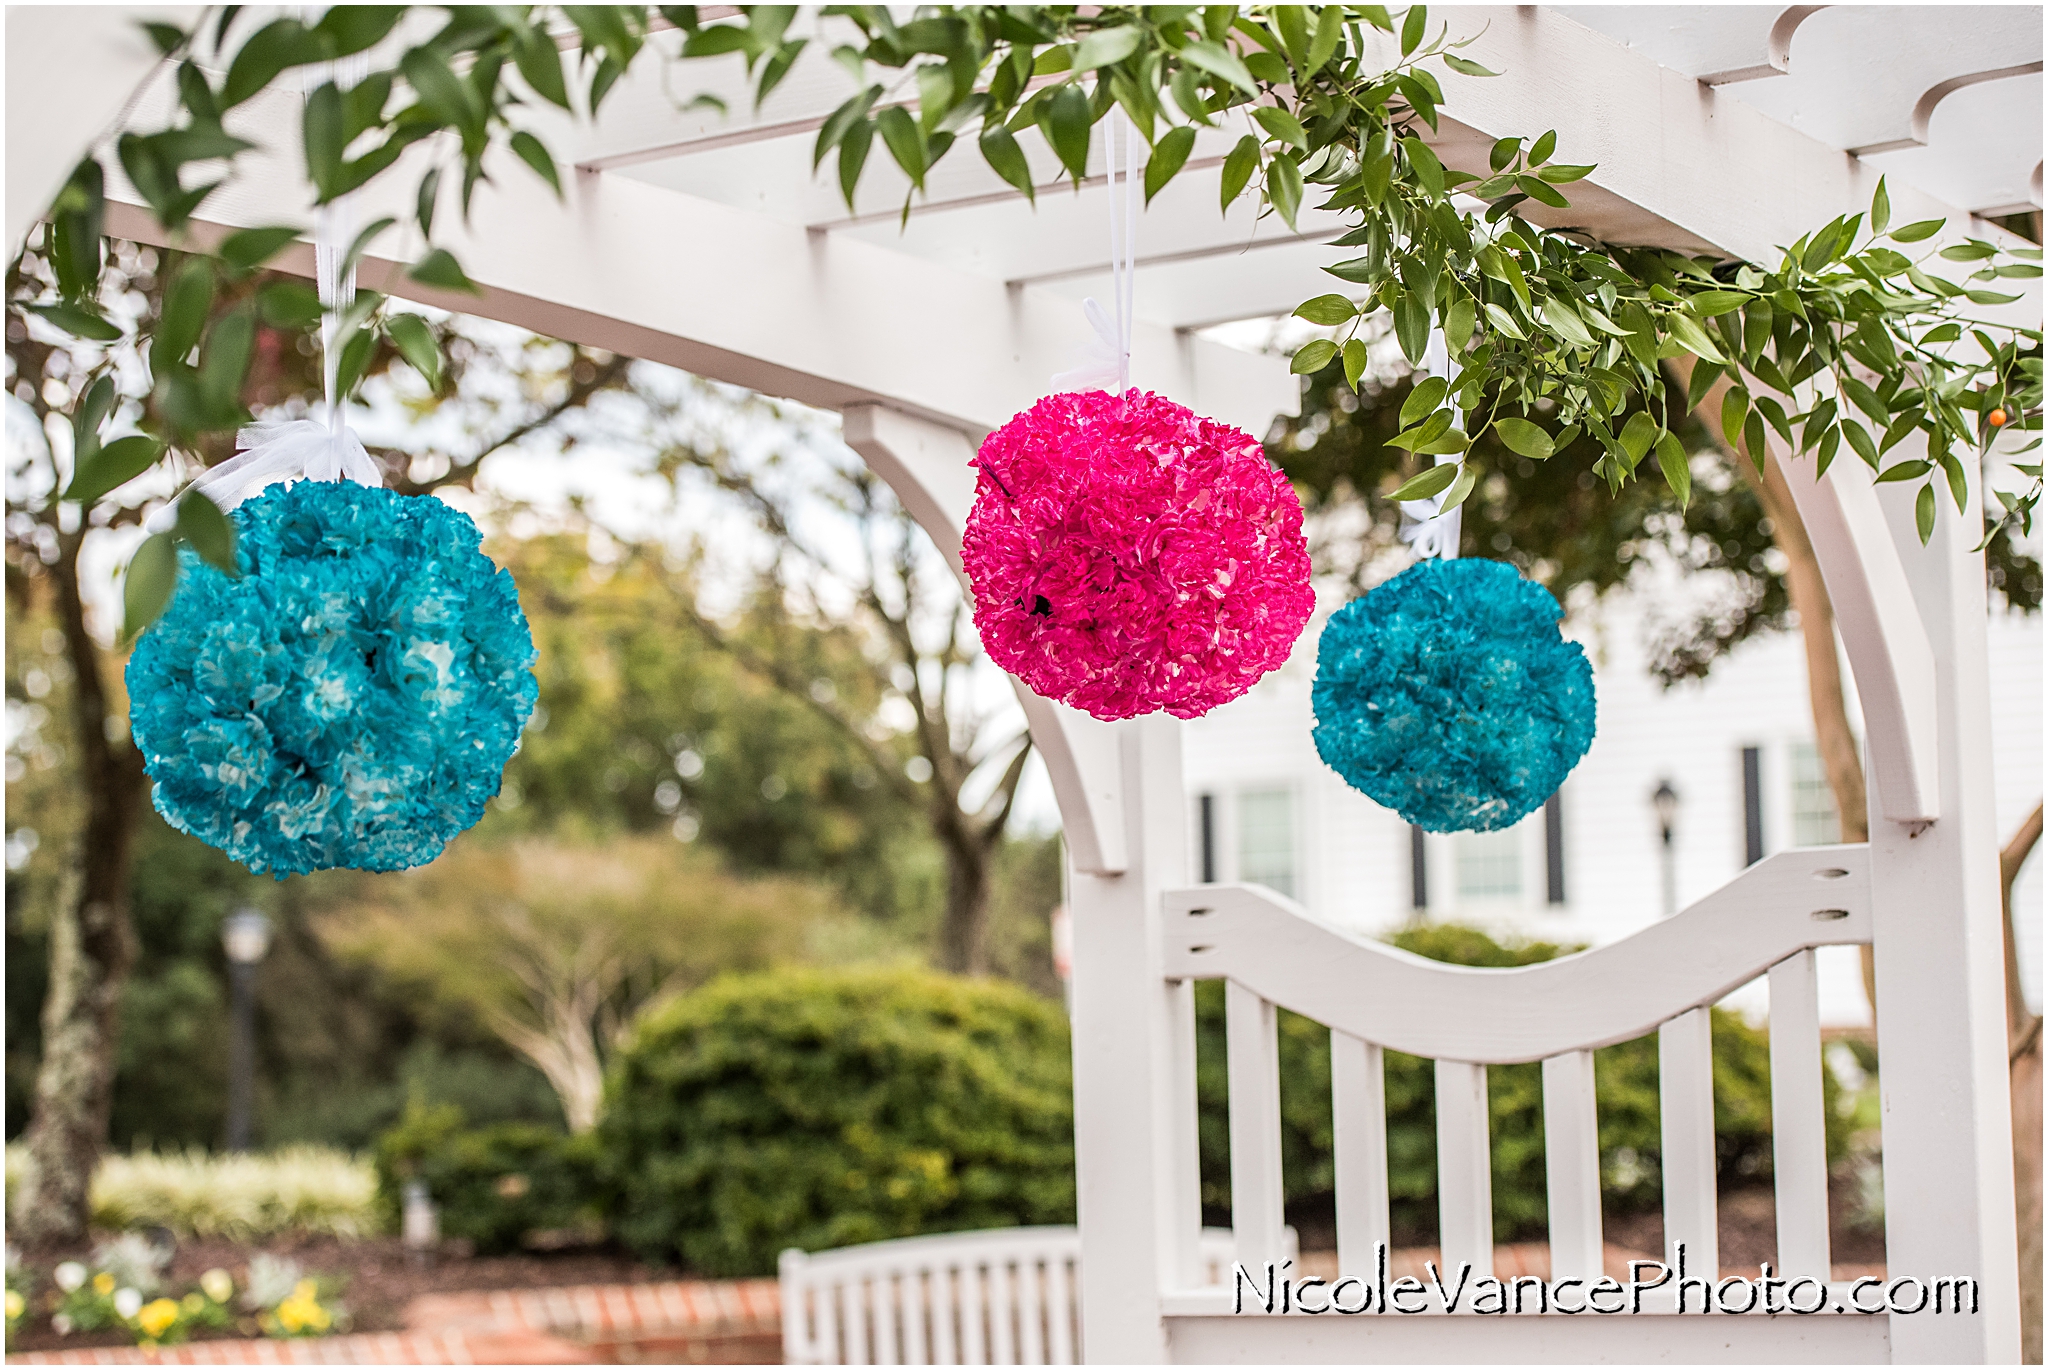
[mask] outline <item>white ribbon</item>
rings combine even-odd
[[[1142,205],[1134,163],[1130,125],[1120,106],[1112,106],[1105,135],[1105,163],[1108,203],[1114,319],[1093,297],[1085,299],[1082,308],[1097,338],[1085,351],[1083,364],[1050,378],[1058,391],[1105,389],[1119,395],[1130,388],[1130,356],[1134,317],[1135,229]]]
[[[1453,559],[1458,557],[1462,519],[1462,506],[1446,512],[1442,510],[1443,493],[1422,500],[1401,502],[1399,506],[1405,520],[1397,536],[1410,544],[1418,559],[1432,558]],[[1415,373],[1417,382],[1432,374],[1443,375],[1455,391],[1460,370],[1451,363],[1445,338],[1440,329],[1432,329],[1424,357]],[[1437,465],[1462,462],[1463,454],[1439,454],[1435,460]]]
[[[344,422],[345,398],[337,394],[340,323],[355,299],[355,268],[340,269],[355,229],[354,192],[324,206],[318,216],[314,243],[318,294],[322,305],[323,389],[327,415],[325,424],[310,419],[252,424],[236,433],[237,455],[201,473],[185,489],[151,515],[144,525],[149,532],[168,532],[176,525],[179,500],[193,492],[204,494],[224,511],[232,510],[275,479],[298,477],[328,481],[346,480],[381,488],[381,474],[355,432]],[[363,78],[367,59],[359,54],[330,69],[331,77],[345,89]]]

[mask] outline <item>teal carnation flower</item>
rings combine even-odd
[[[342,867],[384,872],[425,864],[483,815],[536,701],[535,648],[511,576],[484,556],[474,521],[442,501],[344,482],[303,480],[270,488],[235,510],[240,577],[230,577],[182,550],[180,586],[164,616],[144,634],[127,667],[132,730],[153,782],[152,801],[169,824],[227,852],[255,872],[278,874]]]
[[[1581,647],[1560,636],[1560,609],[1552,594],[1504,563],[1476,558],[1422,561],[1332,615],[1321,636],[1313,690],[1314,741],[1321,758],[1356,789],[1430,832],[1491,831],[1510,826],[1545,802],[1587,752],[1595,732],[1596,704],[1590,665]]]

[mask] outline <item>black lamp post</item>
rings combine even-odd
[[[231,988],[230,1088],[226,1143],[229,1151],[248,1151],[252,1132],[254,1080],[254,980],[257,967],[267,953],[272,936],[269,918],[253,908],[242,908],[230,915],[223,925],[222,939],[228,962]]]
[[[1677,913],[1677,901],[1675,869],[1674,826],[1680,798],[1669,779],[1661,779],[1650,799],[1660,828],[1662,876],[1662,916],[1668,918]]]

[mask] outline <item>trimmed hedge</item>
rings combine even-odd
[[[1603,1188],[1611,1208],[1650,1209],[1661,1199],[1657,1042],[1654,1035],[1595,1052]],[[1292,1212],[1309,1220],[1334,1200],[1328,1029],[1283,1010],[1279,1015],[1283,1169],[1286,1199]],[[1547,1212],[1540,1064],[1495,1066],[1488,1070],[1495,1234],[1499,1241],[1542,1235]],[[1731,1012],[1712,1013],[1718,1165],[1723,1184],[1770,1174],[1771,1137],[1768,1035]],[[1391,1209],[1398,1240],[1430,1240],[1437,1229],[1434,1070],[1429,1061],[1391,1051],[1384,1054]],[[1198,1088],[1203,1205],[1210,1221],[1227,1224],[1230,1191],[1223,983],[1209,980],[1197,986]],[[1473,927],[1429,923],[1396,933],[1387,941],[1414,954],[1454,964],[1503,967],[1534,964],[1578,949],[1545,943],[1500,942]],[[1840,1149],[1832,1074],[1826,1076],[1832,1155]]]
[[[783,1248],[825,1249],[920,1233],[1073,1221],[1075,1202],[1070,1040],[1063,1011],[1015,986],[924,971],[791,969],[722,979],[647,1013],[613,1065],[600,1134],[615,1235],[647,1260],[680,1260],[702,1274],[770,1275]]]
[[[422,1179],[439,1208],[442,1236],[470,1240],[479,1256],[516,1250],[528,1233],[597,1226],[597,1139],[591,1134],[572,1136],[543,1125],[515,1121],[466,1130],[462,1110],[452,1104],[429,1108],[413,1103],[399,1124],[378,1140],[375,1157],[379,1205],[388,1227],[398,1227],[405,1183]]]

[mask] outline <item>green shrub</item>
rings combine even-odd
[[[1595,1070],[1604,1189],[1610,1209],[1652,1208],[1661,1199],[1657,1044],[1655,1035],[1596,1051]],[[1279,1016],[1283,1170],[1289,1208],[1303,1215],[1326,1210],[1334,1195],[1328,1030],[1284,1010]],[[1530,1063],[1489,1068],[1494,1230],[1500,1241],[1542,1235],[1547,1212],[1540,1064]],[[1712,1012],[1718,1166],[1722,1183],[1769,1175],[1771,1162],[1768,1035],[1728,1011]],[[1433,1064],[1390,1050],[1384,1055],[1391,1209],[1396,1234],[1405,1241],[1429,1238],[1436,1230],[1436,1145]],[[1197,986],[1198,1088],[1203,1204],[1212,1221],[1228,1222],[1229,1193],[1227,1079],[1222,982],[1208,981]],[[1478,929],[1451,924],[1428,924],[1398,932],[1388,939],[1396,947],[1432,959],[1470,966],[1506,967],[1536,963],[1576,950],[1542,942],[1500,942]],[[1832,1125],[1834,1082],[1827,1078]]]
[[[723,978],[647,1014],[613,1066],[600,1128],[616,1236],[649,1260],[681,1259],[701,1272],[720,1275],[767,1275],[782,1248],[824,1249],[918,1233],[1072,1221],[1075,1207],[1069,1028],[1060,1009],[1012,985],[914,970],[789,970]]]
[[[119,1231],[161,1226],[182,1237],[222,1237],[243,1242],[285,1233],[315,1233],[350,1238],[368,1235],[379,1228],[375,1178],[370,1166],[342,1150],[298,1144],[268,1152],[211,1155],[196,1147],[186,1151],[111,1153],[102,1158],[91,1187],[91,1222],[97,1228]],[[10,1197],[27,1154],[21,1146],[10,1146],[6,1153],[6,1179]]]
[[[427,1106],[414,1102],[398,1125],[381,1137],[376,1152],[378,1200],[389,1225],[397,1227],[407,1181],[422,1180],[439,1210],[441,1235],[472,1241],[478,1254],[499,1254],[516,1249],[528,1233],[567,1229],[587,1224],[596,1217],[596,1138],[590,1135],[572,1136],[543,1125],[512,1121],[469,1130],[456,1105]]]

